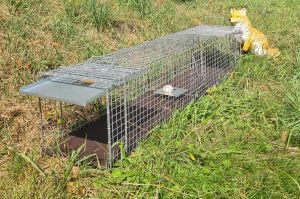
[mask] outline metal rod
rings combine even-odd
[[[107,168],[110,169],[112,168],[112,144],[111,140],[112,138],[111,133],[110,116],[110,104],[109,97],[109,93],[107,90],[106,96],[106,100],[107,116],[107,125],[108,141],[107,148],[108,146],[107,162]]]
[[[44,150],[44,125],[43,120],[42,105],[41,98],[38,98],[38,103],[40,115],[40,119],[41,133],[41,152],[45,151]]]
[[[197,76],[197,78],[202,78],[199,76],[197,63],[198,59],[197,61],[198,57],[197,54],[194,52],[192,52],[192,60],[191,67],[192,65],[191,75],[192,75],[196,74]],[[196,85],[197,80],[195,77],[193,80],[193,84]],[[194,95],[194,97],[197,97],[197,90],[195,90]],[[195,49],[192,50],[195,51]]]
[[[61,124],[61,137],[63,137],[64,131],[63,132],[64,128],[64,126],[63,122],[64,124],[63,117],[63,109],[62,102],[60,102],[60,118],[61,122],[60,120]]]
[[[206,62],[205,57],[203,53],[207,53],[205,52],[203,52],[205,48],[204,49],[203,42],[201,42],[200,45],[200,68],[201,82],[200,80],[201,84],[200,82],[201,85],[199,85],[199,88],[204,85],[205,86],[207,78],[206,73]],[[197,90],[197,98],[199,97],[198,88]]]
[[[125,144],[125,152],[128,153],[128,119],[127,104],[127,86],[128,85],[124,84],[124,109],[125,125],[125,136],[124,140]]]

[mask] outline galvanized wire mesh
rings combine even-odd
[[[169,56],[153,62],[150,66],[128,81],[126,81],[116,89],[108,93],[110,121],[110,135],[111,147],[110,164],[120,158],[121,152],[123,150],[129,153],[137,147],[138,143],[148,136],[150,130],[162,122],[170,118],[172,114],[175,110],[180,110],[187,106],[190,102],[205,94],[206,90],[210,87],[216,85],[232,68],[238,64],[239,56],[239,44],[234,37],[228,36],[223,37],[216,37],[208,39],[204,41],[200,40],[192,46],[177,52]],[[177,98],[157,92],[166,85],[171,85],[177,89],[181,89],[182,93]],[[113,144],[118,143],[119,147]],[[124,149],[119,148],[124,146]]]
[[[170,118],[172,114],[175,110],[181,110],[194,100],[205,94],[206,90],[210,87],[216,84],[239,63],[239,52],[240,46],[236,39],[236,34],[231,27],[209,26],[200,26],[173,34],[126,49],[121,50],[104,57],[95,57],[85,62],[68,67],[63,67],[46,73],[43,75],[54,81],[72,84],[82,84],[82,82],[88,82],[87,86],[106,90],[106,101],[107,135],[108,139],[107,148],[107,163],[110,168],[113,163],[121,157],[122,151],[130,153],[137,147],[138,143],[148,136],[150,130],[162,122]],[[174,89],[174,96],[163,92],[163,87],[170,84]]]
[[[145,42],[142,44],[115,52],[109,55],[102,57],[94,57],[85,62],[65,67],[61,67],[58,69],[46,72],[42,75],[51,78],[51,80],[71,84],[79,84],[83,81],[87,80],[91,83],[88,86],[103,89],[107,89],[113,86],[120,85],[125,80],[132,78],[135,74],[139,74],[140,71],[150,67],[153,63],[171,56],[184,50],[192,47],[201,41],[205,41],[210,39],[213,37],[221,37],[236,34],[231,27],[209,26],[200,26],[153,40]]]

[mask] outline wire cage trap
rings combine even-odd
[[[239,64],[240,54],[240,45],[236,38],[239,33],[234,31],[232,27],[203,25],[165,36],[130,48],[124,49],[102,57],[94,57],[85,62],[46,72],[42,75],[42,79],[29,85],[22,87],[21,92],[30,95],[39,97],[39,104],[42,129],[42,141],[47,140],[46,136],[49,129],[44,126],[59,126],[61,132],[60,141],[60,147],[63,152],[77,149],[83,144],[85,145],[81,155],[95,154],[94,158],[103,166],[111,168],[114,162],[120,158],[122,150],[129,154],[134,150],[143,139],[147,137],[153,128],[170,118],[174,110],[181,110],[194,100],[204,95],[207,89],[219,83],[233,68]],[[57,122],[49,122],[48,116],[43,115],[48,109],[43,106],[42,99],[50,100],[59,103],[51,107],[59,112]]]

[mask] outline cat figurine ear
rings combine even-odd
[[[247,9],[245,7],[243,8],[239,11],[241,15],[246,16],[247,12]]]
[[[231,14],[237,10],[235,8],[231,8]]]

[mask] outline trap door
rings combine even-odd
[[[20,90],[21,93],[29,95],[58,101],[67,103],[74,104],[81,106],[86,106],[90,103],[94,101],[105,94],[105,89],[95,88],[83,85],[76,85],[55,81],[48,79],[43,79],[26,86],[23,86]]]

